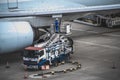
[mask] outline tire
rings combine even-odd
[[[66,62],[70,60],[70,54],[69,52],[66,56]]]
[[[44,65],[50,65],[49,61],[48,61],[44,63],[46,64]]]
[[[58,59],[54,60],[53,64],[56,68],[58,65],[58,60],[56,60]]]

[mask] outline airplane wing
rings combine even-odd
[[[0,47],[0,53],[3,53],[15,51],[23,48],[32,44],[34,39],[36,36],[40,36],[34,30],[34,33],[31,27],[49,26],[53,23],[54,19],[50,17],[56,16],[54,15],[58,14],[62,15],[62,20],[73,20],[76,18],[80,18],[78,17],[86,15],[90,13],[107,12],[107,14],[116,12],[117,11],[115,10],[120,11],[120,0],[0,0],[0,21],[1,19],[0,26]],[[22,32],[24,31],[25,33]],[[10,45],[12,46],[7,46]],[[108,11],[109,9],[109,13]],[[10,35],[12,36],[9,36]]]
[[[8,2],[6,2],[2,0],[0,4],[0,18],[11,17],[18,17],[35,16],[50,16],[54,14],[63,14],[61,15],[70,14],[77,14],[87,12],[103,11],[108,10],[120,10],[120,0],[105,0],[107,1],[103,0],[85,0],[87,1],[83,0],[58,0],[60,1],[56,0],[20,0],[22,1],[14,0],[8,0]],[[11,9],[15,6],[16,4],[16,8],[15,9]]]

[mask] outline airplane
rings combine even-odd
[[[49,26],[51,26],[51,24],[54,24],[57,18],[58,19],[60,23],[61,22],[68,20],[74,20],[81,17],[91,14],[96,14],[109,15],[113,14],[120,13],[120,0],[1,0],[0,3],[0,43],[0,54],[7,53],[22,49],[33,44],[35,40],[39,38],[43,32],[43,33],[47,31],[43,31],[37,29],[37,28],[41,27],[43,28]]]

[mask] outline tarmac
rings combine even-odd
[[[26,80],[120,80],[120,41],[120,28],[114,28],[112,29],[104,27],[95,27],[87,25],[80,24],[71,22],[72,30],[71,36],[74,41],[74,54],[71,55],[71,60],[73,61],[77,61],[82,64],[82,68],[77,70],[65,73],[50,75],[50,77],[46,78],[30,78],[29,75],[42,73],[44,71],[38,70],[30,70],[25,71],[23,67],[23,63],[21,55],[21,52],[17,52],[9,54],[4,54],[0,55],[0,80],[25,80],[23,76],[27,76]],[[59,67],[52,67],[47,71],[62,70],[66,68],[70,68],[74,65],[68,64],[66,62],[66,64],[58,66]],[[8,66],[11,66],[8,68],[6,68],[6,62]]]

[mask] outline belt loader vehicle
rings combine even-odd
[[[35,44],[34,46],[28,47],[26,49],[24,53],[23,59],[24,65],[25,65],[27,69],[41,69],[41,66],[46,65],[55,65],[55,66],[59,63],[68,59],[69,59],[71,53],[73,53],[73,40],[71,38],[63,36],[59,34],[53,34],[53,36],[48,40],[50,41],[45,42],[44,41],[42,45],[41,43],[39,44]]]

